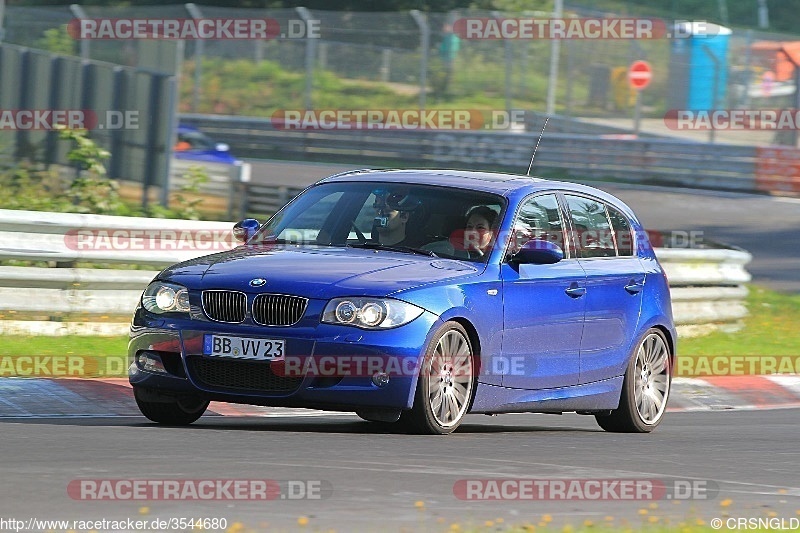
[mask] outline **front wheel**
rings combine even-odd
[[[470,407],[475,387],[476,367],[474,354],[468,334],[462,326],[455,322],[446,322],[434,336],[427,350],[420,369],[413,408],[401,416],[400,423],[415,433],[434,434],[448,434],[454,431],[462,422]]]
[[[612,432],[644,433],[650,432],[658,426],[663,418],[669,395],[672,373],[672,357],[665,335],[659,329],[651,328],[645,335],[639,344],[634,357],[630,361],[624,377],[619,407],[608,415],[597,415],[596,420],[602,429]]]
[[[149,401],[153,399],[153,394],[143,394],[134,389],[134,395],[138,406],[142,414],[151,421],[164,425],[175,426],[184,426],[193,423],[203,415],[210,402],[199,398],[156,398],[160,401]],[[146,400],[140,397],[145,396]]]

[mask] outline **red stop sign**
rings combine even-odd
[[[637,90],[641,90],[648,86],[652,78],[652,72],[650,64],[647,62],[642,60],[634,61],[629,68],[628,75],[628,80],[631,87]]]

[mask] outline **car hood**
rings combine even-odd
[[[221,289],[288,294],[324,299],[348,295],[355,296],[362,295],[383,296],[397,291],[478,273],[476,266],[466,262],[393,252],[346,248],[277,246],[269,251],[245,245],[233,250],[177,264],[163,271],[158,278],[174,281],[194,289]],[[262,286],[252,287],[250,281],[261,277],[267,282]]]

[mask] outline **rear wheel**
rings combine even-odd
[[[201,417],[207,409],[209,402],[200,398],[188,397],[175,398],[169,397],[158,398],[159,401],[151,401],[156,397],[151,393],[143,394],[134,388],[134,394],[138,406],[142,414],[151,421],[164,425],[177,426],[189,425]],[[142,397],[148,398],[145,401]]]
[[[630,361],[624,377],[619,407],[608,415],[597,415],[596,420],[602,429],[612,432],[634,432],[642,433],[651,431],[661,423],[666,407],[670,389],[672,373],[672,358],[665,335],[659,330],[654,328],[649,330],[639,344],[634,357]]]
[[[470,407],[475,387],[475,359],[469,338],[464,328],[456,322],[447,322],[434,336],[428,348],[420,370],[413,409],[404,412],[400,419],[401,425],[416,433],[433,434],[448,434],[454,431],[462,422]]]

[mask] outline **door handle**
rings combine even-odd
[[[642,291],[644,287],[644,281],[639,281],[632,279],[623,287],[627,292],[631,294],[636,294]]]
[[[567,295],[574,298],[578,298],[586,294],[586,288],[579,286],[575,283],[569,286],[565,291]]]

